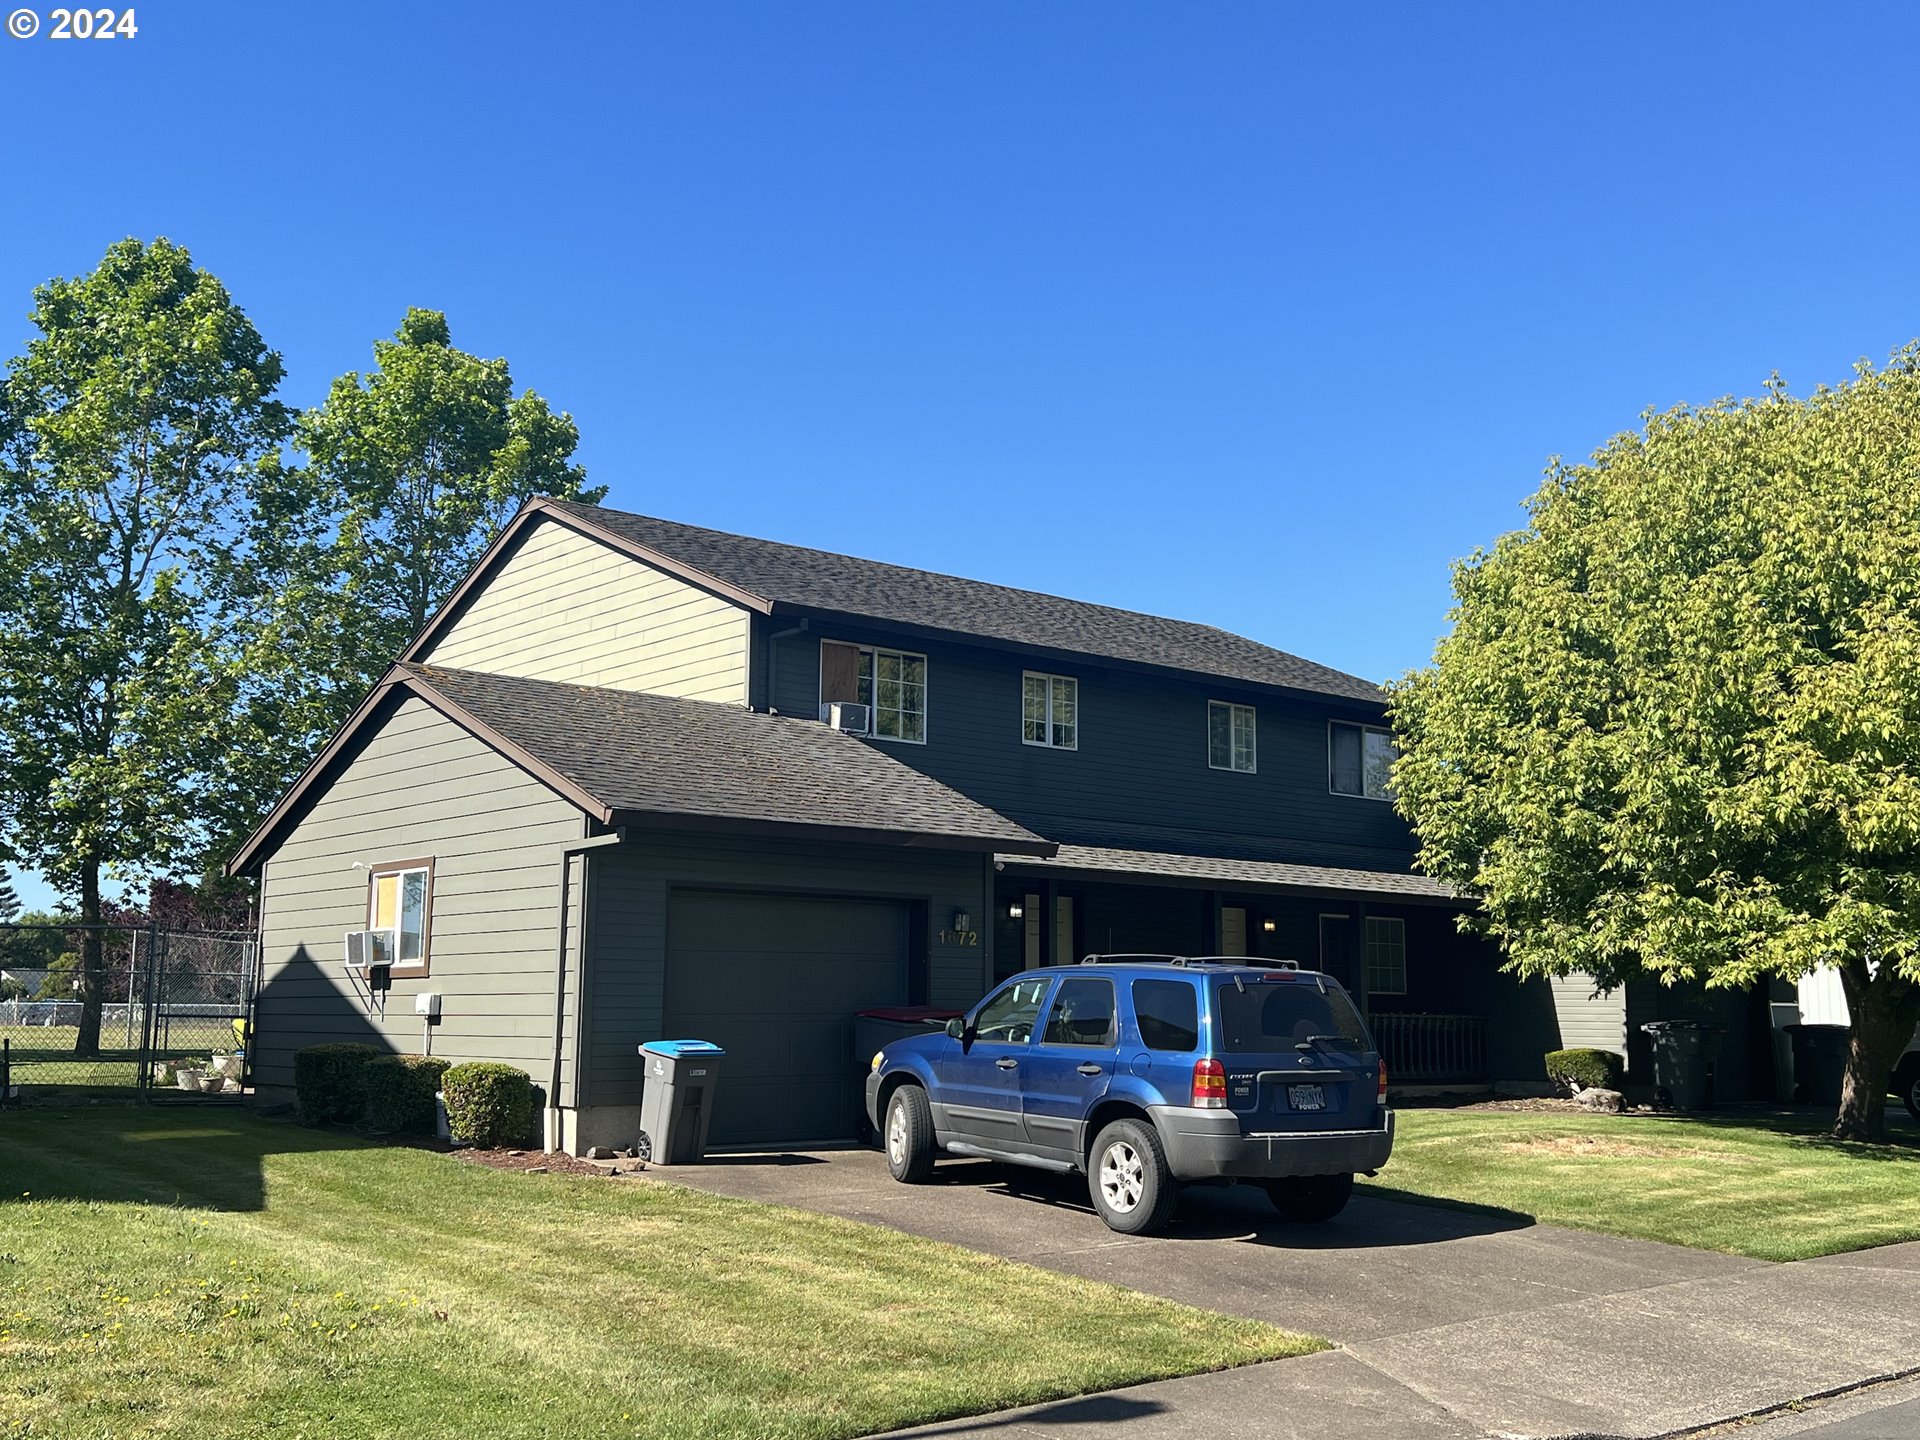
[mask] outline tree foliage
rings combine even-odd
[[[1554,462],[1529,506],[1529,525],[1455,567],[1453,622],[1431,665],[1395,687],[1392,711],[1403,755],[1393,774],[1400,804],[1419,835],[1423,868],[1482,900],[1481,920],[1523,975],[1589,971],[1607,986],[1641,975],[1730,987],[1837,966],[1852,1006],[1855,1036],[1839,1133],[1878,1136],[1888,1068],[1920,1016],[1920,479],[1920,348],[1907,348],[1882,370],[1862,364],[1853,382],[1796,400],[1775,380],[1763,398],[1652,414],[1579,466]]]
[[[116,243],[91,275],[48,282],[35,292],[34,335],[0,382],[0,836],[0,858],[27,863],[78,901],[82,920],[99,921],[104,875],[192,866],[204,855],[215,815],[244,762],[233,721],[247,687],[253,588],[249,575],[261,463],[288,433],[290,415],[274,397],[282,365],[220,283],[169,241]],[[89,1054],[97,1040],[100,961],[97,939],[83,947],[79,1050]]]

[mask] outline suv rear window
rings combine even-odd
[[[1225,1053],[1266,1053],[1288,1050],[1317,1038],[1330,1042],[1329,1048],[1367,1051],[1370,1047],[1366,1030],[1349,997],[1340,989],[1299,981],[1279,981],[1263,978],[1240,987],[1228,982],[1214,987],[1217,1022],[1215,1032],[1217,1048]]]
[[[1143,1043],[1151,1050],[1190,1052],[1198,1046],[1198,1005],[1195,985],[1184,980],[1138,979],[1132,983],[1133,1004]]]

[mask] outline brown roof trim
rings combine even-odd
[[[670,812],[622,808],[616,812],[616,822],[623,826],[699,831],[716,834],[760,835],[806,839],[819,843],[839,842],[908,848],[953,850],[1048,858],[1057,853],[1058,845],[1035,835],[1029,842],[959,834],[834,825],[813,822],[768,820],[751,817],[725,816],[676,811]]]
[[[589,815],[607,824],[613,812],[604,802],[588,793],[579,783],[551,768],[438,693],[426,681],[397,666],[376,685],[223,868],[229,877],[253,872],[262,858],[262,853],[299,808],[303,800],[386,699],[397,690],[412,694],[562,795]]]
[[[566,509],[545,497],[534,497],[507,524],[464,579],[398,657],[401,662],[423,663],[423,656],[461,614],[470,598],[491,576],[495,566],[518,536],[542,517],[741,606],[763,614],[771,613],[771,602],[593,523],[577,510]]]

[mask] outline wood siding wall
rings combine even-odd
[[[272,855],[263,885],[263,967],[254,1062],[262,1086],[291,1086],[293,1051],[322,1041],[362,1041],[403,1053],[420,1053],[423,1023],[414,1013],[414,996],[425,991],[443,995],[442,1023],[433,1034],[433,1053],[455,1060],[496,1059],[525,1067],[544,1090],[551,1075],[560,847],[585,833],[582,813],[415,697],[401,700]],[[353,865],[429,856],[434,860],[430,921],[430,976],[412,979],[398,972],[383,1017],[369,1015],[342,971],[342,934],[367,925],[367,872]]]
[[[425,663],[534,679],[741,704],[747,700],[749,611],[545,518],[528,529],[494,575],[431,648]]]
[[[738,889],[755,893],[821,894],[925,901],[930,1004],[963,1007],[982,996],[990,980],[989,864],[984,855],[664,833],[630,833],[627,844],[590,853],[591,956],[585,978],[587,1071],[580,1103],[597,1106],[637,1104],[643,1079],[637,1046],[662,1036],[669,900],[675,888]],[[940,943],[956,908],[968,911],[980,941],[974,946]]]
[[[774,705],[785,714],[816,716],[821,640],[897,645],[928,654],[926,745],[872,741],[888,754],[1047,834],[1053,821],[1122,829],[1144,825],[1213,833],[1253,843],[1268,858],[1372,868],[1408,869],[1415,844],[1406,826],[1388,803],[1328,793],[1327,722],[1332,718],[1375,719],[1363,705],[1284,700],[1237,687],[1053,661],[1025,663],[1014,654],[977,647],[900,640],[887,632],[815,621],[808,631],[776,642]],[[1024,668],[1071,675],[1079,680],[1079,749],[1058,751],[1021,742],[1021,679]],[[1256,706],[1257,773],[1219,771],[1207,765],[1207,702],[1214,698]]]

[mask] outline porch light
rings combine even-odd
[[[1024,917],[1024,907],[1022,902],[1016,900],[1009,903],[1007,910],[1008,918],[1018,920]]]
[[[1275,919],[1269,917],[1263,919],[1261,923],[1261,927],[1264,933],[1270,934],[1275,933],[1277,927],[1277,923]]]
[[[971,917],[968,911],[961,909],[956,909],[952,916],[952,929],[956,931],[966,931],[971,929]]]

